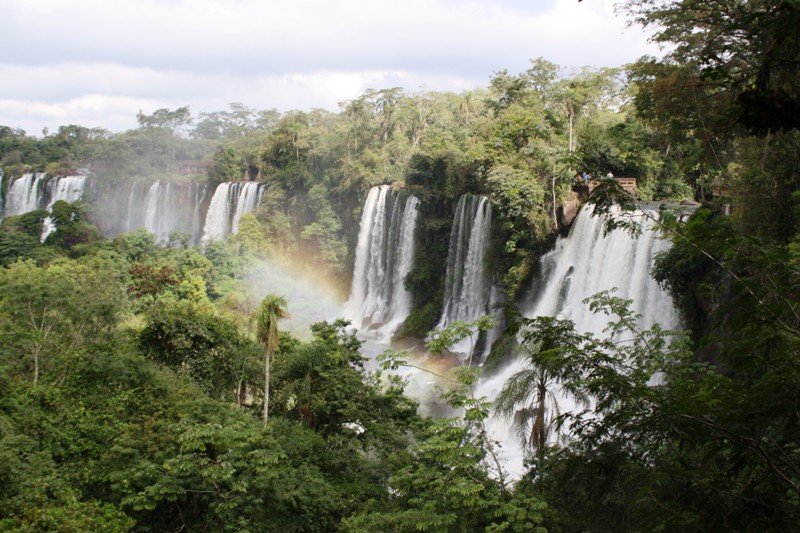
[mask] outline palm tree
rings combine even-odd
[[[568,349],[559,347],[559,342],[567,338],[557,336],[558,331],[554,329],[550,334],[535,340],[528,338],[521,345],[522,356],[527,359],[522,368],[507,379],[495,402],[494,409],[497,414],[508,418],[513,416],[518,439],[522,445],[523,449],[533,451],[540,456],[544,453],[551,438],[560,436],[558,418],[562,416],[556,392],[570,396],[576,405],[588,406],[589,399],[575,387],[569,386],[558,379],[557,372],[542,364],[541,355],[558,353],[562,356],[568,356]]]
[[[257,340],[263,344],[265,349],[264,354],[265,383],[264,387],[263,424],[267,426],[268,416],[270,369],[279,341],[278,320],[289,318],[286,298],[270,294],[263,299],[259,308],[251,318],[255,322]]]
[[[550,437],[557,434],[556,420],[560,414],[559,404],[555,394],[557,386],[553,377],[547,370],[529,363],[526,367],[512,375],[505,383],[495,402],[495,412],[507,418],[513,416],[517,436],[524,449],[542,453],[546,448]]]

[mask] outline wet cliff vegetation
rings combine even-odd
[[[194,116],[188,107],[138,115],[138,129],[115,133],[68,124],[41,138],[0,126],[4,193],[11,178],[31,171],[60,175],[88,167],[92,186],[86,202],[53,206],[54,231],[41,243],[44,211],[4,218],[0,235],[0,531],[783,531],[797,527],[800,496],[800,318],[798,304],[800,261],[800,112],[800,9],[795,1],[739,2],[629,0],[624,7],[636,22],[657,27],[656,39],[672,45],[664,58],[644,58],[622,68],[565,70],[539,57],[522,73],[497,71],[484,88],[460,94],[374,90],[341,104],[339,112],[255,110],[233,103],[228,110]],[[263,336],[252,319],[260,303],[247,298],[249,268],[263,256],[311,265],[348,284],[362,204],[369,188],[387,182],[420,198],[416,256],[406,283],[415,303],[401,335],[424,338],[440,316],[449,232],[457,199],[466,192],[487,195],[495,211],[490,273],[506,293],[508,335],[519,332],[519,354],[531,364],[494,407],[469,393],[475,370],[464,372],[444,398],[462,414],[453,418],[420,417],[398,378],[365,367],[359,342],[342,322],[318,323],[304,340],[279,332]],[[604,293],[588,303],[614,323],[607,339],[588,336],[559,318],[527,319],[514,314],[514,303],[526,288],[539,256],[568,224],[559,207],[588,197],[575,176],[582,173],[636,177],[639,200],[694,200],[702,204],[687,222],[664,220],[674,247],[657,261],[653,274],[672,294],[685,319],[686,336],[637,329],[626,302]],[[145,231],[102,237],[95,203],[132,181],[158,178],[216,183],[239,179],[264,181],[269,185],[259,211],[244,218],[238,234],[200,248],[187,247],[179,234],[162,243]],[[518,482],[505,477],[483,423],[504,411],[527,415],[526,472]],[[556,381],[577,398],[591,398],[594,416],[544,417]],[[628,200],[610,185],[588,200]],[[190,161],[212,161],[203,174],[180,175]],[[568,438],[552,439],[560,422],[573,424]],[[648,384],[655,371],[666,374],[664,385]],[[268,423],[263,412],[265,390],[270,401]],[[272,364],[265,384],[264,357]]]

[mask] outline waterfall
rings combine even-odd
[[[161,186],[160,181],[155,181],[150,187],[145,198],[146,211],[145,212],[145,228],[150,232],[155,234],[157,239],[160,237],[160,226],[159,228],[160,219],[159,212],[161,204]]]
[[[622,230],[616,230],[603,236],[603,219],[592,215],[593,206],[586,206],[577,217],[569,237],[558,242],[556,248],[541,259],[543,268],[550,273],[541,293],[523,313],[527,316],[557,316],[573,320],[579,330],[599,335],[608,322],[608,317],[593,314],[581,300],[601,291],[616,288],[615,296],[633,300],[633,310],[642,315],[639,326],[648,328],[657,322],[667,329],[679,326],[677,314],[670,298],[649,275],[656,254],[667,249],[670,242],[660,238],[653,228],[655,223],[640,212],[634,215],[641,223],[641,233],[635,237]],[[658,211],[648,211],[650,217],[658,219]]]
[[[131,187],[128,199],[127,212],[127,216],[125,229],[125,233],[133,231],[136,227],[135,222],[136,218],[135,214],[137,205],[136,200],[137,184],[136,180],[131,183]]]
[[[192,217],[192,243],[196,245],[199,243],[202,236],[202,225],[201,208],[206,197],[208,186],[204,184],[201,186],[193,182],[192,183],[194,187]]]
[[[499,299],[499,293],[487,282],[485,274],[485,258],[491,231],[491,206],[486,197],[466,194],[461,196],[457,206],[450,238],[445,284],[445,296],[443,310],[437,329],[441,329],[456,321],[471,322],[483,315],[493,313],[492,307]],[[451,348],[455,352],[469,356],[475,350],[478,339],[467,338]],[[491,346],[484,346],[485,353]]]
[[[47,187],[46,196],[48,199],[46,209],[51,212],[53,206],[57,201],[76,202],[82,197],[87,176],[85,175],[75,175],[71,176],[54,177],[47,182]],[[41,239],[43,242],[46,238],[55,228],[50,217],[47,217],[43,223],[43,230]]]
[[[231,222],[231,228],[230,233],[234,234],[238,233],[239,225],[239,221],[242,215],[254,211],[260,198],[259,192],[260,188],[256,182],[241,183],[241,188],[239,194],[237,195],[234,216]]]
[[[187,243],[198,244],[202,227],[202,212],[207,186],[190,180],[158,180],[145,187],[141,182],[131,181],[124,198],[120,195],[118,203],[119,209],[125,209],[125,220],[110,221],[109,226],[113,225],[121,231],[130,232],[143,228],[155,235],[158,242],[163,243],[167,242],[172,234],[177,232],[188,235]]]
[[[203,244],[215,240],[225,239],[228,235],[237,233],[239,221],[242,215],[252,212],[258,207],[263,192],[260,182],[226,182],[218,185],[211,200],[206,217],[202,240]]]
[[[4,207],[5,191],[3,186],[4,184],[4,174],[1,168],[0,171],[0,221],[4,216]]]
[[[149,188],[145,198],[145,214],[144,227],[156,236],[158,242],[166,242],[172,232],[181,230],[181,207],[176,198],[175,187],[172,182],[167,182],[164,186],[160,181],[156,181]],[[132,189],[131,195],[135,194]]]
[[[42,208],[42,187],[45,175],[44,173],[26,173],[19,178],[13,181],[9,188],[6,204],[5,216],[18,215]]]
[[[633,214],[641,223],[641,233],[633,236],[621,229],[603,235],[603,219],[592,216],[593,206],[585,206],[578,215],[568,237],[559,240],[554,249],[541,259],[539,289],[520,309],[526,317],[554,316],[573,320],[577,331],[601,335],[609,320],[608,316],[593,314],[582,300],[601,291],[616,288],[615,296],[633,300],[632,310],[641,315],[639,326],[648,329],[658,322],[664,330],[680,328],[680,321],[671,298],[649,275],[657,253],[668,249],[670,243],[660,237],[653,227],[655,223],[640,212]],[[491,421],[492,438],[501,442],[511,473],[522,473],[522,453],[516,440],[516,435],[508,420],[496,419]],[[519,360],[515,360],[495,374],[482,381],[476,391],[476,395],[495,399],[509,376],[524,368]],[[558,402],[563,412],[570,409],[572,401],[563,395]],[[658,212],[653,210],[647,214],[658,219]]]
[[[414,251],[414,232],[416,225],[419,200],[415,196],[397,195],[387,184],[371,188],[364,206],[357,243],[355,265],[350,297],[345,307],[345,315],[357,329],[372,329],[377,337],[384,340],[390,337],[405,320],[410,312],[412,304],[411,295],[405,290],[404,281],[410,269]]]

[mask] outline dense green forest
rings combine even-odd
[[[189,107],[138,114],[138,129],[115,133],[70,124],[40,138],[0,125],[0,164],[5,179],[31,171],[62,175],[88,168],[96,202],[119,186],[136,180],[265,181],[269,186],[258,211],[243,218],[237,235],[194,248],[179,233],[162,243],[146,230],[104,237],[93,202],[56,203],[52,210],[5,217],[0,231],[0,531],[348,531],[793,531],[800,523],[800,4],[795,0],[753,1],[627,0],[623,8],[635,23],[652,27],[669,52],[618,68],[566,70],[540,57],[524,73],[497,71],[484,89],[457,94],[376,89],[341,104],[339,112],[254,110],[236,102],[223,111],[193,116]],[[448,239],[456,202],[466,192],[488,195],[494,209],[491,274],[506,293],[505,334],[486,369],[514,356],[527,362],[493,403],[473,394],[481,371],[465,366],[448,373],[442,417],[421,416],[394,369],[416,363],[404,353],[386,353],[378,370],[367,364],[358,336],[341,320],[315,324],[303,339],[281,330],[288,303],[277,294],[256,301],[248,290],[254,266],[265,258],[323,272],[345,287],[349,282],[362,204],[370,187],[385,183],[419,197],[418,253],[406,282],[415,305],[399,336],[420,341],[434,328],[441,310]],[[673,246],[659,257],[652,274],[672,295],[688,329],[680,333],[638,328],[629,303],[610,292],[595,295],[586,305],[610,318],[606,337],[579,332],[568,319],[523,317],[514,310],[541,256],[570,225],[565,206],[585,201],[630,206],[632,199],[611,180],[590,195],[574,177],[584,172],[637,178],[638,200],[692,201],[700,204],[688,221],[662,220]],[[523,413],[521,436],[527,456],[522,479],[510,479],[485,428],[489,418]],[[485,318],[473,324],[456,324],[430,337],[431,358],[488,323]],[[548,418],[558,383],[586,409]],[[201,160],[213,161],[205,175],[180,176],[182,163]],[[42,243],[40,238],[47,215],[56,229]],[[662,385],[650,384],[654,371],[667,376]]]

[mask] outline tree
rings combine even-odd
[[[256,339],[264,345],[264,368],[265,378],[263,412],[263,424],[267,426],[269,401],[270,368],[279,340],[278,321],[290,317],[286,308],[288,304],[284,297],[269,294],[262,301],[259,308],[254,314],[252,319],[256,327]]]
[[[555,99],[560,102],[561,110],[567,119],[568,151],[573,153],[576,149],[576,131],[580,117],[590,117],[598,110],[609,107],[613,104],[617,87],[616,78],[619,73],[618,69],[609,68],[595,69],[584,67],[578,74],[555,85]]]
[[[33,383],[37,384],[42,376],[54,377],[54,382],[68,373],[72,358],[76,357],[81,348],[104,344],[112,336],[125,301],[119,276],[102,257],[96,256],[80,261],[63,260],[40,268],[31,261],[18,261],[7,268],[0,269],[0,335],[4,339],[0,359],[16,372],[27,373],[29,365]]]
[[[442,400],[462,415],[438,420],[427,427],[411,450],[412,459],[398,466],[389,480],[390,498],[383,508],[368,508],[345,522],[345,531],[391,531],[402,532],[423,531],[487,531],[540,532],[546,503],[539,497],[513,493],[509,488],[504,470],[495,450],[497,444],[488,437],[485,425],[491,407],[486,397],[476,397],[472,388],[477,380],[476,369],[465,366],[457,369],[455,380],[431,371],[424,370],[451,384],[451,388],[442,395]],[[491,317],[484,316],[469,325],[459,321],[439,331],[431,332],[432,339],[428,346],[432,353],[441,353],[465,337],[490,328],[495,324]],[[379,357],[384,368],[391,369],[404,366],[425,370],[398,358],[399,354],[387,352]]]
[[[137,115],[137,121],[141,127],[165,128],[174,132],[178,129],[190,125],[193,121],[190,110],[188,106],[184,106],[173,110],[166,108],[162,108],[155,111],[150,115],[145,115],[141,110]]]
[[[56,229],[46,237],[45,244],[58,246],[69,249],[77,245],[99,240],[99,232],[96,227],[87,222],[85,213],[86,207],[80,202],[69,203],[62,200],[55,202],[51,208],[51,220]]]
[[[797,173],[798,156],[800,100],[800,5],[792,0],[739,1],[659,0],[627,1],[624,9],[636,23],[657,28],[652,40],[669,45],[670,52],[660,61],[644,58],[630,70],[639,89],[634,100],[638,114],[668,134],[671,146],[687,153],[682,169],[699,176],[699,182],[717,185],[731,197],[740,199],[736,209],[744,218],[738,230],[759,236],[784,240],[791,236],[789,198],[800,186]],[[765,215],[765,207],[773,211]]]
[[[171,304],[152,305],[145,316],[146,324],[137,337],[139,346],[150,358],[170,367],[179,375],[187,375],[212,397],[225,400],[231,400],[240,380],[245,379],[243,374],[256,375],[257,369],[254,365],[257,349],[255,344],[240,334],[232,322],[208,310],[189,302],[184,301]]]
[[[536,364],[537,360],[545,351],[560,355],[567,335],[565,331],[552,327],[532,340],[530,331],[523,330],[520,354],[527,359],[523,368],[509,377],[495,400],[494,411],[498,414],[507,418],[513,416],[518,438],[524,449],[535,452],[540,460],[548,447],[552,437],[560,434],[559,420],[561,412],[556,392],[560,390],[573,393],[573,397],[582,405],[588,406],[587,399],[567,384],[563,386],[556,380],[556,375],[545,366]]]
[[[559,422],[570,427],[572,443],[545,458],[531,478],[558,511],[558,529],[573,531],[610,529],[632,531],[680,530],[787,530],[797,523],[798,473],[797,426],[787,421],[796,415],[796,396],[798,388],[797,331],[787,331],[754,311],[746,295],[735,296],[740,316],[726,316],[725,320],[735,320],[733,338],[726,338],[724,329],[715,329],[714,344],[721,350],[714,365],[697,360],[684,335],[654,326],[646,331],[637,326],[638,317],[630,309],[630,302],[605,291],[584,301],[593,312],[609,316],[609,325],[602,335],[578,334],[571,322],[543,316],[529,321],[527,340],[555,347],[550,350],[532,351],[534,362],[577,392],[592,399],[592,408],[563,413]]]
[[[623,8],[639,25],[656,27],[653,41],[673,45],[668,57],[671,62],[678,65],[690,65],[699,71],[701,78],[731,96],[728,100],[728,114],[742,124],[763,134],[776,129],[800,128],[800,61],[800,4],[793,0],[741,0],[733,2],[725,0],[627,0]]]
[[[152,297],[152,304],[169,286],[176,286],[180,284],[182,280],[176,276],[174,269],[164,266],[159,269],[150,264],[144,264],[136,263],[130,266],[129,273],[131,277],[131,281],[127,289],[128,294],[137,299],[148,297]]]

